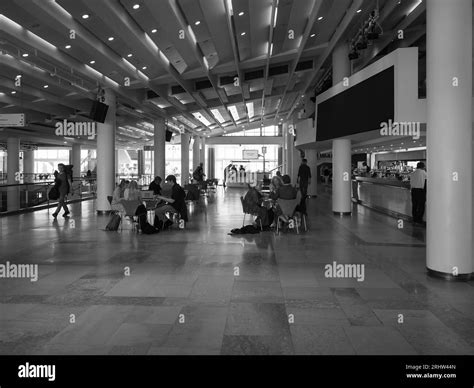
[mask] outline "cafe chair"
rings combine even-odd
[[[135,215],[137,208],[137,207],[141,205],[140,201],[130,200],[131,201],[125,200],[123,200],[122,203],[125,209],[125,213],[121,213],[122,220],[124,220],[125,217],[129,217],[130,222],[132,227],[131,231],[139,232],[139,227],[138,216]],[[122,221],[121,226],[121,231],[123,231],[123,224],[124,222]]]
[[[293,221],[295,224],[295,228],[298,235],[299,233],[299,219],[295,215],[295,209],[300,202],[300,200],[297,196],[297,198],[289,200],[282,199],[278,199],[277,203],[282,213],[278,218],[276,224],[277,228],[276,233],[279,234],[280,232],[280,222],[289,222]],[[305,219],[304,213],[301,218]],[[306,221],[304,221],[305,227],[306,231]]]

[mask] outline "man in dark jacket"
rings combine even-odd
[[[179,213],[182,220],[186,222],[188,221],[187,210],[185,199],[186,195],[184,190],[182,188],[176,181],[176,177],[174,175],[170,175],[166,177],[166,183],[172,185],[171,198],[167,198],[163,197],[162,199],[167,202],[167,204],[156,209],[155,212],[155,224],[154,226],[160,229],[162,228],[166,229],[173,224],[171,220],[167,219],[165,214],[168,212],[173,213]]]
[[[151,182],[149,186],[149,191],[153,191],[154,195],[161,195],[161,186],[162,178],[158,176],[157,176],[153,179],[155,180]]]
[[[301,192],[303,200],[307,197],[307,193],[308,187],[311,183],[311,172],[310,168],[307,164],[307,159],[302,159],[302,162],[299,168],[297,180],[297,182],[299,185]]]

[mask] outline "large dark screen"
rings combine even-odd
[[[394,69],[393,66],[335,96],[325,101],[317,106],[317,141],[321,141],[355,134],[380,128],[380,123],[394,118]]]

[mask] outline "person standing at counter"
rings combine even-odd
[[[417,164],[417,169],[410,176],[410,182],[412,202],[412,210],[413,222],[416,223],[423,224],[423,218],[425,209],[426,195],[426,185],[427,175],[425,169],[425,165],[422,161]]]

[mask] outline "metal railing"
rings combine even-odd
[[[48,193],[54,185],[54,181],[50,180],[49,181],[26,183],[4,184],[0,185],[0,215],[11,212],[22,211],[37,208],[44,208],[49,207],[57,203],[57,199],[53,201],[49,200]],[[91,181],[81,178],[73,178],[73,189],[74,195],[68,195],[68,202],[90,198],[95,196],[95,184],[91,184]]]

